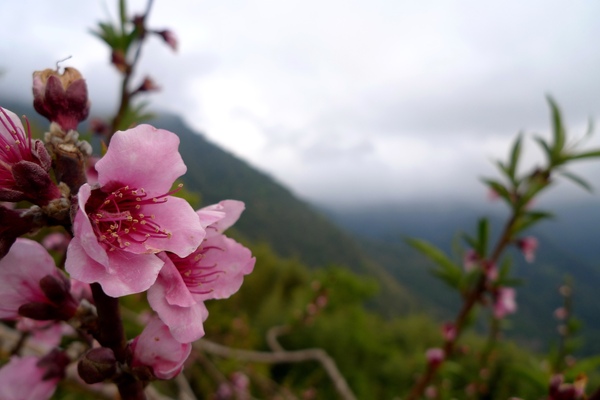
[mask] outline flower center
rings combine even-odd
[[[170,192],[156,197],[149,197],[143,188],[138,189],[124,186],[107,195],[99,190],[93,192],[86,206],[86,211],[90,220],[95,233],[100,243],[110,250],[127,248],[133,244],[142,244],[150,238],[170,238],[171,234],[154,221],[155,216],[146,212],[153,206],[164,203],[168,200],[167,196],[174,192]],[[103,199],[98,197],[104,195]]]
[[[27,135],[21,128],[20,129],[1,106],[0,109],[0,130],[5,130],[9,136],[0,132],[0,180],[4,180],[13,181],[10,169],[12,165],[22,160],[32,161],[33,157],[31,151],[31,135],[29,121],[26,119],[27,127]]]
[[[222,251],[224,250],[216,246],[205,246],[201,245],[194,253],[184,258],[180,258],[174,254],[168,253],[169,257],[173,262],[180,273],[185,284],[192,293],[203,294],[211,293],[212,289],[206,289],[202,286],[215,282],[219,276],[225,272],[217,268],[218,264],[206,265],[205,262],[206,253],[210,251]]]

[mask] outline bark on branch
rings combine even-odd
[[[283,350],[271,352],[266,352],[238,349],[232,348],[215,343],[205,339],[201,339],[193,344],[195,349],[226,358],[231,358],[244,361],[278,364],[279,363],[295,363],[309,361],[318,361],[324,368],[335,387],[341,398],[345,400],[356,400],[356,398],[343,376],[340,372],[335,362],[324,350],[317,348],[292,351],[287,351]]]

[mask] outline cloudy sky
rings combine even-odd
[[[306,0],[180,0],[155,0],[149,26],[175,30],[181,48],[175,54],[155,39],[144,49],[140,77],[148,73],[164,90],[151,98],[154,106],[181,113],[192,127],[204,132],[208,138],[276,178],[303,198],[322,203],[342,205],[383,201],[484,199],[485,193],[477,177],[494,174],[490,160],[506,153],[511,141],[519,131],[549,134],[548,108],[544,96],[550,93],[562,107],[569,128],[576,134],[583,132],[588,118],[600,117],[600,2],[567,0],[496,1]],[[31,0],[5,0],[0,3],[1,67],[0,93],[29,100],[31,71],[54,66],[56,61],[72,55],[66,64],[79,68],[87,79],[95,111],[111,109],[117,96],[117,76],[108,64],[108,50],[87,32],[97,21],[116,17],[114,0],[62,0],[42,2]],[[600,191],[600,169],[590,164],[578,167]],[[130,10],[143,11],[146,1],[131,1]],[[557,192],[579,192],[565,183]],[[536,163],[540,155],[531,150],[529,163]]]

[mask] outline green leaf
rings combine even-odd
[[[511,180],[516,184],[516,178],[515,176],[518,163],[521,152],[522,142],[522,134],[520,133],[513,146],[511,151],[510,162],[508,168],[508,173]]]
[[[593,190],[591,186],[583,179],[571,173],[563,171],[562,170],[559,174],[564,177],[570,180],[574,183],[580,186],[587,191],[591,193]]]
[[[466,234],[463,234],[462,236],[465,241],[469,246],[471,248],[475,249],[478,247],[477,242],[475,239],[470,236]]]
[[[500,171],[510,179],[511,179],[511,176],[509,172],[509,169],[502,161],[498,160],[495,163]]]
[[[126,2],[125,0],[119,0],[119,12],[121,28],[121,32],[124,36],[125,32],[125,25],[127,21]]]
[[[459,267],[452,261],[439,249],[433,245],[423,240],[408,238],[407,243],[430,259],[444,269],[450,270],[455,269],[461,271],[461,268]]]
[[[511,205],[511,201],[509,192],[503,184],[495,180],[485,178],[481,180],[489,187],[489,188],[497,193],[500,197],[504,199]]]
[[[591,151],[573,155],[568,157],[569,160],[577,160],[589,158],[595,158],[600,157],[600,150],[593,150],[595,151]]]
[[[565,144],[565,130],[562,121],[561,115],[558,106],[553,99],[549,96],[547,96],[547,100],[551,108],[554,143],[552,150],[554,157],[552,158],[558,158],[562,152]]]
[[[432,273],[453,288],[458,288],[462,277],[462,268],[458,266],[452,261],[439,249],[433,245],[425,241],[411,238],[412,239],[407,239],[407,243],[434,262],[439,268],[434,269]]]
[[[537,136],[533,138],[540,146],[546,155],[551,164],[554,159],[553,153],[547,142],[542,138],[538,136]]]
[[[478,246],[475,248],[479,256],[484,259],[486,258],[489,239],[489,233],[490,229],[489,226],[489,222],[487,218],[481,218],[478,223]]]
[[[433,275],[437,276],[440,279],[452,288],[460,288],[461,284],[462,273],[460,271],[443,269],[442,268],[438,268],[431,271]]]
[[[536,223],[543,219],[551,219],[555,216],[552,213],[543,211],[526,211],[521,217],[515,224],[513,228],[512,233],[514,235],[530,227]]]
[[[505,257],[502,261],[498,271],[498,280],[502,281],[503,280],[507,278],[510,271],[512,267],[512,262],[510,258],[509,257]]]
[[[597,369],[600,367],[600,355],[598,355],[578,360],[574,366],[569,369],[568,375],[571,379],[575,378],[578,374],[583,373],[588,373]]]
[[[528,364],[521,364],[517,363],[510,365],[510,370],[517,378],[517,382],[528,382],[536,387],[539,392],[541,393],[547,390],[548,385],[549,377],[538,365],[539,363],[533,360]]]

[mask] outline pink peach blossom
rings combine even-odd
[[[64,322],[58,321],[41,321],[28,318],[20,318],[15,327],[22,332],[28,332],[29,336],[27,340],[27,344],[32,346],[37,349],[41,349],[49,351],[60,345],[63,336],[71,336],[76,332],[71,326]]]
[[[161,258],[165,263],[156,282],[148,291],[148,300],[151,306],[170,329],[174,337],[183,343],[190,342],[198,339],[204,335],[203,322],[209,314],[203,304],[206,300],[227,298],[239,290],[244,276],[253,271],[255,260],[248,249],[221,233],[237,220],[244,208],[244,204],[238,201],[226,200],[198,211],[201,223],[206,229],[206,238],[192,254],[183,258],[171,253],[162,253]]]
[[[474,249],[470,249],[465,252],[463,259],[463,263],[464,269],[466,272],[470,272],[474,270],[477,266],[480,260],[479,256],[477,254]]]
[[[67,254],[66,269],[74,279],[87,283],[98,282],[109,296],[118,297],[147,290],[155,281],[164,262],[156,253],[167,250],[183,258],[196,250],[206,234],[196,213],[185,200],[171,196],[170,189],[176,178],[185,173],[186,168],[178,151],[179,139],[175,134],[145,124],[129,130],[116,132],[104,157],[96,163],[99,187],[95,187],[85,184],[79,190],[78,199],[79,207],[73,223],[74,237],[69,246]]]
[[[61,232],[52,232],[43,238],[41,243],[44,247],[49,250],[58,251],[62,252],[66,250],[71,239],[65,233]]]
[[[446,322],[442,327],[442,333],[445,341],[451,342],[455,340],[457,335],[457,330],[455,324],[451,322]]]
[[[26,133],[19,118],[12,112],[0,107],[0,201],[6,201],[15,202],[23,200],[27,200],[39,205],[47,205],[50,200],[61,197],[59,189],[52,181],[48,173],[51,166],[51,159],[43,144],[40,140],[32,140],[29,125]]]
[[[168,327],[158,318],[153,318],[140,335],[134,339],[130,345],[133,353],[132,367],[137,367],[146,366],[151,368],[155,377],[159,379],[170,379],[179,374],[183,367],[183,364],[191,352],[191,343],[181,343],[174,339]]]
[[[554,315],[556,319],[562,320],[566,319],[568,316],[568,310],[564,307],[560,307],[556,309],[555,308]]]
[[[27,356],[20,358],[14,355],[7,364],[0,368],[0,398],[3,400],[41,400],[50,399],[55,390],[59,380],[59,376],[44,379],[47,372],[45,368],[39,366],[40,358],[33,356]]]
[[[438,365],[444,361],[445,357],[445,353],[443,349],[439,348],[431,348],[426,351],[426,357],[427,361],[429,364]]]
[[[516,292],[514,288],[507,288],[503,287],[498,290],[496,296],[494,306],[494,314],[496,318],[502,318],[509,314],[516,312],[517,306],[515,299],[516,295]]]
[[[535,258],[535,254],[539,244],[538,240],[535,237],[529,236],[520,239],[517,241],[517,245],[522,252],[527,262],[532,263]]]
[[[0,260],[0,318],[7,319],[15,319],[22,315],[26,306],[31,313],[42,317],[37,319],[67,319],[76,312],[77,304],[68,292],[69,288],[68,280],[55,266],[54,261],[41,244],[28,239],[18,238],[4,258]]]

